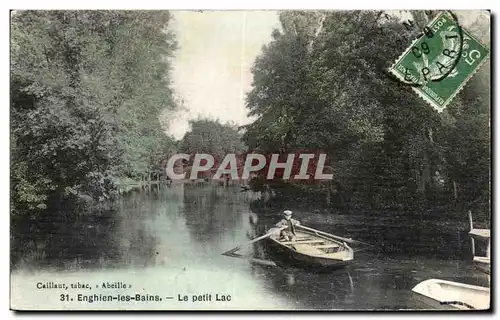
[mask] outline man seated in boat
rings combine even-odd
[[[281,231],[280,236],[280,237],[286,241],[290,241],[295,240],[296,237],[295,228],[296,225],[300,225],[299,221],[291,218],[292,216],[292,211],[286,209],[283,213],[284,218],[276,224],[276,227],[280,228],[285,227],[287,227]]]

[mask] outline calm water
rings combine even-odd
[[[355,253],[355,262],[345,269],[323,273],[258,265],[220,254],[259,235],[279,219],[277,212],[252,212],[251,205],[259,196],[249,192],[241,193],[238,188],[175,186],[157,190],[132,193],[120,202],[118,212],[109,212],[96,216],[86,216],[74,221],[50,219],[53,223],[40,223],[24,232],[32,232],[31,238],[38,238],[37,242],[14,243],[14,252],[22,252],[12,273],[12,307],[24,309],[36,308],[49,309],[332,309],[413,309],[422,307],[415,302],[411,290],[418,282],[431,278],[437,278],[485,285],[485,279],[472,268],[466,216],[463,221],[446,222],[444,218],[426,214],[401,215],[385,213],[339,214],[295,212],[295,216],[305,225],[375,244],[373,248]],[[102,301],[78,301],[78,295],[111,294],[134,294],[157,296],[163,301],[106,302]],[[36,289],[40,284],[48,282],[79,286],[88,284],[90,289]],[[267,260],[262,247],[258,244],[243,251]],[[102,289],[102,282],[125,282],[126,289]],[[67,294],[73,301],[61,301],[61,294]],[[231,297],[231,301],[215,301],[217,295],[218,299]],[[15,234],[18,239],[28,234]],[[186,296],[188,301],[180,301]]]

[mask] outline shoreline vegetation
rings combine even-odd
[[[11,213],[14,228],[19,221],[35,223],[48,214],[78,215],[90,212],[86,207],[114,201],[132,188],[165,179],[165,164],[170,155],[177,153],[206,153],[222,157],[226,154],[258,149],[268,153],[285,153],[304,148],[322,150],[328,154],[334,179],[329,183],[305,184],[287,183],[279,180],[268,182],[258,177],[249,182],[249,190],[267,192],[266,205],[294,202],[309,206],[348,210],[388,208],[415,211],[443,208],[459,217],[470,209],[479,220],[490,221],[490,108],[490,66],[488,62],[479,70],[455,99],[442,113],[438,113],[412,92],[394,83],[384,72],[408,44],[400,39],[412,39],[436,13],[412,11],[413,22],[409,26],[401,23],[399,18],[376,11],[285,11],[278,13],[282,30],[273,30],[271,41],[263,47],[252,68],[253,84],[246,98],[246,108],[255,121],[243,127],[213,119],[197,119],[190,121],[191,128],[180,142],[166,134],[169,122],[184,107],[172,88],[171,61],[177,45],[170,26],[172,15],[166,11],[57,11],[19,11],[11,16]],[[489,18],[480,17],[467,28],[489,46]]]
[[[176,141],[165,134],[168,127],[168,115],[180,109],[182,104],[171,89],[171,59],[177,45],[169,26],[172,17],[168,11],[18,11],[11,18],[11,216],[26,215],[34,218],[48,210],[56,211],[73,202],[99,203],[113,201],[118,195],[119,180],[139,180],[149,172],[162,168],[165,155],[177,149]]]
[[[466,212],[470,209],[478,220],[490,221],[490,165],[491,161],[490,88],[490,65],[488,60],[442,113],[438,113],[407,87],[398,85],[385,72],[409,44],[405,39],[414,39],[439,12],[434,11],[410,11],[411,21],[402,21],[400,17],[377,11],[286,11],[280,13],[281,30],[274,30],[270,43],[264,47],[254,64],[252,89],[247,96],[247,109],[256,120],[244,127],[243,141],[251,149],[258,148],[265,151],[290,150],[305,148],[322,150],[328,154],[333,175],[332,183],[310,186],[279,184],[275,189],[282,202],[292,201],[300,196],[309,204],[329,202],[333,205],[352,210],[392,208],[417,212],[437,208],[444,208],[466,222]],[[489,16],[485,13],[463,27],[489,46]]]

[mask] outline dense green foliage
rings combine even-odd
[[[136,179],[158,165],[173,146],[173,142],[165,134],[165,123],[160,123],[160,114],[175,109],[177,104],[170,88],[170,57],[176,45],[168,26],[171,16],[167,11],[23,11],[13,14],[11,28],[11,187],[12,210],[14,214],[33,214],[59,203],[64,199],[85,199],[104,200],[114,197],[118,180],[125,177]]]
[[[247,150],[242,142],[241,135],[238,131],[238,126],[231,122],[225,123],[221,123],[218,119],[198,118],[189,122],[190,126],[190,131],[186,132],[183,138],[180,142],[179,151],[191,155],[190,160],[185,162],[185,170],[190,172],[190,169],[193,164],[194,154],[206,154],[210,155],[214,158],[214,162],[212,169],[198,173],[198,178],[206,177],[207,178],[213,178],[216,171],[227,154],[241,154]],[[206,165],[206,160],[202,160],[200,165]]]
[[[296,193],[287,191],[281,180],[275,194],[307,195],[320,202],[319,193],[336,200],[343,207],[421,207],[425,205],[455,207],[462,212],[466,207],[488,213],[490,194],[490,74],[488,61],[443,112],[438,114],[407,87],[399,85],[387,76],[386,70],[405,49],[431,17],[422,12],[413,12],[414,22],[411,28],[405,27],[397,17],[374,11],[327,12],[289,11],[280,13],[281,29],[273,32],[271,41],[256,60],[253,69],[253,87],[247,98],[247,108],[256,121],[245,127],[243,137],[235,125],[208,119],[198,119],[191,122],[191,129],[178,144],[165,135],[167,123],[162,122],[178,105],[170,86],[170,58],[176,45],[169,28],[171,14],[161,11],[25,11],[12,15],[11,39],[11,196],[13,213],[35,214],[60,203],[62,199],[86,199],[105,200],[113,197],[121,179],[140,180],[150,171],[160,168],[172,152],[207,153],[223,158],[227,153],[243,153],[248,149],[263,152],[293,152],[306,149],[327,152],[334,177],[333,182],[316,185],[301,185]],[[489,23],[479,20],[468,28],[489,46]]]
[[[223,158],[230,153],[241,153],[247,150],[242,142],[241,135],[238,131],[238,126],[232,123],[222,123],[218,120],[200,118],[200,119],[190,121],[190,131],[187,132],[180,143],[180,151],[187,154],[204,153],[217,157]]]
[[[415,20],[411,28],[405,27],[398,18],[379,12],[369,11],[331,12],[296,11],[280,13],[281,29],[273,32],[273,39],[263,50],[253,66],[253,88],[246,98],[249,114],[257,117],[256,121],[246,127],[244,141],[251,149],[258,148],[271,152],[301,148],[315,148],[327,151],[332,164],[334,177],[330,187],[345,206],[416,208],[426,204],[467,207],[481,210],[487,214],[489,206],[490,132],[489,65],[484,65],[443,113],[438,113],[407,87],[399,85],[386,75],[386,71],[409,44],[407,39],[413,39],[432,15],[426,16],[423,12],[413,13]],[[478,22],[477,28],[484,36],[484,27]]]

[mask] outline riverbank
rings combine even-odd
[[[185,185],[201,187],[213,186],[216,187],[223,187],[240,186],[245,189],[244,191],[248,190],[248,185],[247,181],[232,180],[226,179],[184,179],[180,179],[172,180],[168,179],[158,180],[147,180],[139,181],[127,178],[121,179],[117,182],[119,193],[122,195],[127,193],[133,190],[155,187],[178,185]]]
[[[282,210],[283,204],[290,208],[298,210],[320,213],[347,214],[354,214],[361,213],[369,215],[373,213],[377,215],[394,214],[392,215],[405,214],[440,219],[456,220],[457,219],[467,221],[467,212],[471,210],[476,220],[489,229],[491,220],[491,208],[481,203],[472,203],[458,202],[448,197],[433,197],[427,198],[415,193],[407,194],[406,197],[382,195],[373,196],[357,192],[350,193],[333,184],[294,184],[280,182],[266,185],[262,184],[251,184],[252,189],[260,191],[263,196],[252,204],[252,209],[260,212]]]

